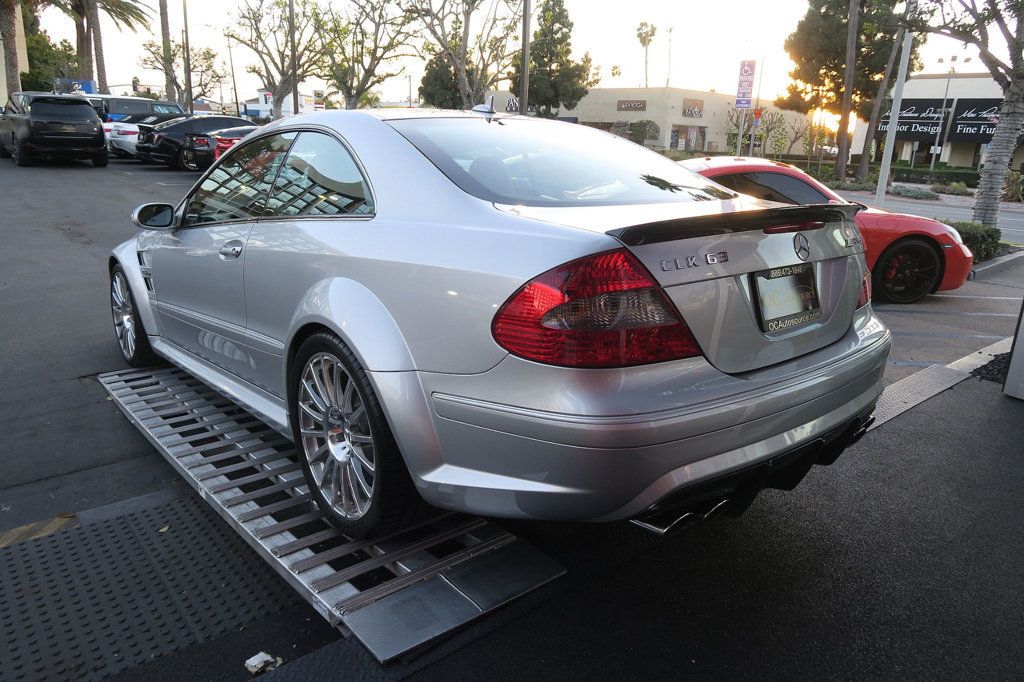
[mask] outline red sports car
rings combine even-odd
[[[973,255],[954,228],[932,219],[868,208],[857,213],[856,220],[865,241],[867,263],[873,274],[873,292],[875,297],[896,303],[911,303],[935,291],[956,289],[966,281],[973,265]],[[695,158],[678,163],[732,190],[762,199],[793,204],[850,203],[801,170],[787,164],[764,159],[722,156]]]

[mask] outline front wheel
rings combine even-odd
[[[131,367],[144,367],[157,363],[158,359],[151,348],[125,273],[121,265],[116,265],[111,273],[110,300],[116,338],[123,357]]]
[[[22,167],[30,166],[32,162],[30,154],[23,149],[23,145],[15,140],[12,152],[12,156],[17,166]]]
[[[930,243],[924,240],[912,238],[903,240],[889,247],[876,262],[872,275],[873,279],[873,291],[876,297],[889,302],[903,304],[912,303],[931,293],[937,286],[941,272],[940,255]]]
[[[380,405],[363,369],[354,355],[334,334],[325,331],[314,334],[301,345],[290,375],[289,398],[291,427],[302,467],[313,498],[322,511],[347,535],[354,538],[387,534],[413,522],[421,516],[425,506],[415,489]]]
[[[105,150],[92,157],[92,162],[95,167],[106,167],[109,163],[109,152]]]

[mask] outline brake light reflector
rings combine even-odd
[[[499,310],[492,323],[492,334],[499,345],[516,355],[542,363],[571,367],[622,367],[698,356],[702,353],[695,339],[661,289],[634,256],[623,248],[566,263],[538,276],[519,289]]]
[[[863,280],[857,306],[858,309],[870,302],[871,296],[871,273],[869,272],[865,274]]]

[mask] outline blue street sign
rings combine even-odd
[[[745,60],[741,62],[735,105],[736,109],[750,109],[752,106],[754,79],[756,68],[756,60]]]

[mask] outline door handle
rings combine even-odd
[[[243,248],[243,243],[239,240],[231,240],[222,245],[219,250],[220,257],[224,260],[229,260],[236,259],[241,255]]]

